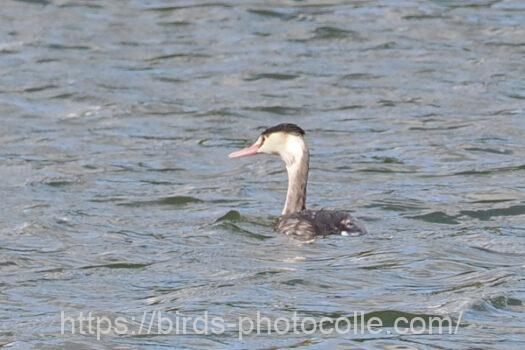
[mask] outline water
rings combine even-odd
[[[4,0],[0,13],[0,166],[2,206],[0,213],[0,345],[14,349],[158,349],[163,348],[298,349],[522,349],[525,345],[525,199],[523,179],[525,168],[525,7],[520,0],[440,1],[161,1]],[[283,204],[286,184],[282,163],[271,157],[231,160],[225,155],[253,141],[264,127],[287,121],[305,127],[312,152],[308,203],[311,208],[349,208],[365,222],[370,234],[362,237],[332,237],[304,245],[272,232],[272,224]],[[108,334],[97,341],[94,335],[61,334],[61,311],[72,317],[81,312],[114,318],[121,316],[136,327],[144,312],[195,318],[206,312],[232,322],[241,317],[254,317],[259,309],[267,317],[350,317],[354,311],[378,316],[386,323],[381,334],[253,334],[239,341],[233,329],[219,335]],[[462,318],[456,335],[394,335],[392,319],[423,317],[438,315]]]

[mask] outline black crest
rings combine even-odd
[[[262,135],[268,135],[277,132],[282,132],[291,134],[300,135],[301,136],[305,134],[305,131],[298,126],[298,125],[290,123],[282,123],[284,124],[279,124],[275,126],[271,127],[267,129],[262,132]]]

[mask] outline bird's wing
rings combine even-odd
[[[317,228],[318,234],[325,235],[335,234],[350,235],[358,235],[366,233],[364,226],[349,213],[345,211],[321,210],[310,213],[312,220]]]

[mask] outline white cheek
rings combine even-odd
[[[270,154],[274,153],[273,151],[273,147],[267,143],[265,143],[259,148],[258,153],[261,153]]]
[[[282,152],[283,146],[282,141],[276,134],[275,136],[271,136],[266,139],[263,144],[259,149],[260,154],[261,153],[272,154],[279,154],[281,150]]]

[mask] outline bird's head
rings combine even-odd
[[[253,145],[238,151],[229,154],[229,158],[234,158],[255,155],[261,153],[279,155],[287,165],[287,166],[292,164],[303,156],[308,150],[304,137],[305,131],[295,124],[286,123],[277,125],[264,130]]]

